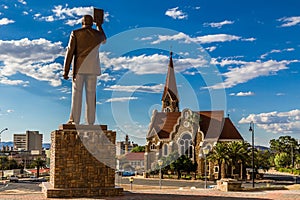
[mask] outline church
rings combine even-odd
[[[238,141],[243,141],[242,137],[232,122],[229,117],[224,117],[224,111],[220,110],[212,111],[193,111],[188,108],[184,108],[181,112],[179,108],[179,97],[173,63],[172,53],[171,51],[165,85],[161,100],[162,102],[162,109],[160,112],[154,109],[151,119],[146,137],[145,154],[144,153],[145,171],[148,172],[154,170],[159,159],[166,157],[171,153],[177,151],[179,155],[186,155],[194,162],[198,163],[198,173],[202,174],[204,170],[203,148],[208,148],[210,151],[217,142]],[[212,170],[216,166],[211,166],[209,170],[210,173],[218,173],[218,170]]]

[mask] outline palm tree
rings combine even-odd
[[[247,161],[248,160],[249,160],[250,145],[249,143],[233,141],[234,142],[227,143],[229,162],[229,166],[231,166],[231,175],[233,174],[237,174],[238,168],[240,165],[240,174],[242,179],[243,177],[244,173],[244,167]]]
[[[41,159],[39,156],[37,159],[33,160],[33,166],[37,168],[37,179],[39,176],[39,172],[40,168],[42,168],[46,167],[46,161]]]
[[[225,178],[226,174],[225,173],[225,162],[226,164],[229,159],[228,154],[228,149],[226,144],[221,142],[218,142],[213,148],[211,153],[209,154],[207,158],[209,161],[215,163],[216,161],[218,165],[221,172],[222,173],[218,173],[218,179]]]

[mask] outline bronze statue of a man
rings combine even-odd
[[[99,21],[96,21],[96,25],[98,30],[92,28],[93,24],[93,17],[90,15],[84,15],[82,19],[82,28],[72,31],[67,49],[65,58],[64,63],[64,72],[63,76],[67,81],[71,63],[73,59],[73,69],[72,92],[72,101],[70,117],[68,123],[69,124],[79,124],[80,120],[82,104],[82,97],[83,87],[85,88],[86,96],[86,104],[85,119],[87,124],[93,125],[95,121],[96,99],[96,90],[97,78],[101,73],[99,55],[99,48],[101,44],[106,42],[106,36]]]

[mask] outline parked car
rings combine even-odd
[[[33,181],[38,181],[38,178],[34,176],[30,176],[30,180]]]
[[[12,174],[9,178],[9,181],[12,182],[18,182],[19,180],[17,176],[13,175]]]
[[[122,176],[135,176],[135,172],[131,171],[123,171],[122,174]]]

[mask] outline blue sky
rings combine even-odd
[[[107,43],[101,47],[100,54],[102,73],[98,80],[97,95],[97,123],[106,124],[112,129],[117,131],[118,140],[124,139],[126,132],[135,143],[144,144],[152,110],[161,110],[161,97],[165,80],[170,50],[174,51],[174,64],[180,99],[180,109],[189,108],[193,110],[222,110],[229,115],[246,141],[251,141],[248,122],[255,121],[255,144],[268,146],[269,140],[285,134],[300,140],[299,76],[300,54],[300,2],[293,0],[281,1],[277,0],[263,1],[213,0],[209,1],[191,0],[141,1],[137,0],[125,1],[110,0],[96,1],[67,1],[1,0],[0,8],[0,130],[8,126],[9,130],[2,133],[2,141],[12,141],[13,133],[23,133],[27,130],[37,130],[44,134],[44,142],[50,142],[50,132],[58,128],[60,124],[67,122],[70,108],[71,82],[62,79],[63,60],[70,32],[81,27],[80,23],[81,15],[92,14],[92,7],[105,9],[105,21],[103,26],[108,38]]]

